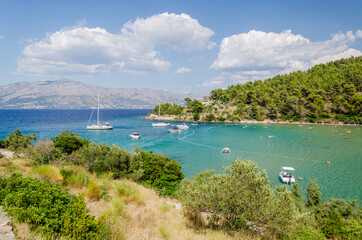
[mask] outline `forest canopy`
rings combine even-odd
[[[362,124],[361,104],[362,100],[362,56],[342,59],[324,64],[319,64],[304,72],[299,71],[288,74],[276,76],[263,81],[259,80],[230,86],[226,89],[218,89],[211,91],[209,99],[227,104],[232,104],[237,106],[237,110],[233,114],[243,119],[274,119],[315,122],[321,119],[331,119],[348,123]]]

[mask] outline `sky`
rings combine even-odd
[[[70,0],[0,0],[0,86],[19,82],[56,80],[65,78],[98,86],[117,88],[145,88],[160,89],[178,93],[208,93],[212,90],[259,79],[263,80],[276,75],[300,70],[304,71],[314,65],[352,56],[362,56],[362,1],[358,0],[283,1],[201,0],[180,1],[166,0],[135,0],[131,1],[109,0],[96,1]]]

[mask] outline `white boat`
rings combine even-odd
[[[139,133],[135,132],[133,132],[135,133],[128,135],[134,139],[139,139],[140,137]]]
[[[165,127],[170,126],[170,123],[166,122],[155,122],[157,123],[152,123],[152,126],[155,127]],[[160,118],[160,107],[161,103],[159,106],[158,119]]]
[[[282,167],[279,176],[282,182],[290,184],[295,182],[295,179],[293,175],[292,176],[292,171],[295,171],[295,169],[291,167]]]
[[[175,127],[171,129],[168,129],[168,132],[171,133],[182,133],[182,130],[177,127]]]
[[[198,122],[192,122],[191,125],[195,125],[194,126],[198,125]]]
[[[180,125],[176,125],[176,127],[182,130],[190,129],[189,128],[189,126],[184,123]]]
[[[152,123],[152,126],[157,127],[165,127],[170,126],[170,123],[166,122],[155,122],[157,123]]]
[[[97,116],[97,124],[91,125],[88,124],[90,123],[94,110],[95,109],[93,109],[89,120],[87,126],[87,130],[109,130],[113,129],[112,125],[108,124],[110,123],[100,122],[99,119],[99,111],[100,107],[99,102],[100,95],[98,93],[98,99]]]

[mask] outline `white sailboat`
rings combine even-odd
[[[170,125],[170,123],[164,122],[155,122],[157,123],[152,123],[152,126],[157,127],[166,127]],[[159,106],[158,119],[160,118],[160,107],[161,103]]]
[[[87,126],[87,130],[109,130],[113,129],[112,125],[108,124],[109,123],[100,122],[99,119],[99,112],[100,106],[99,102],[100,96],[98,93],[98,99],[97,116],[97,124],[93,125],[89,125],[90,122],[94,111],[94,109],[93,109],[89,120]]]

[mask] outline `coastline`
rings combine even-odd
[[[150,114],[147,116],[143,117],[143,119],[156,121],[177,122],[188,122],[209,123],[219,123],[240,124],[277,124],[298,125],[324,125],[329,126],[327,125],[334,126],[361,126],[361,124],[346,124],[342,122],[321,123],[301,122],[279,121],[277,121],[266,119],[262,121],[252,120],[246,120],[234,121],[226,120],[222,122],[217,120],[210,122],[198,120],[199,121],[195,121],[191,118],[193,117],[183,116],[170,115],[166,116],[159,116],[155,114]]]

